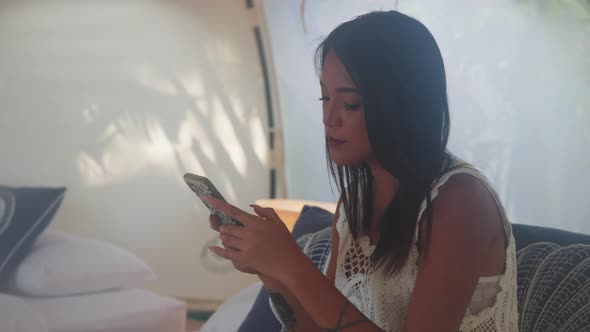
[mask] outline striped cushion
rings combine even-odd
[[[327,227],[323,229],[314,233],[306,234],[299,238],[297,242],[302,250],[320,270],[324,270],[331,247],[331,238],[332,232],[331,227]]]
[[[0,186],[0,281],[5,282],[17,266],[28,253],[37,238],[50,222],[58,209],[64,196],[65,188],[17,188]]]

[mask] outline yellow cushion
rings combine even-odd
[[[262,207],[269,207],[274,209],[284,223],[285,223],[289,230],[292,230],[295,223],[304,205],[316,206],[324,209],[332,213],[336,212],[337,203],[307,200],[285,199],[259,199],[255,203]]]

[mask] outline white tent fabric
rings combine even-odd
[[[328,181],[323,144],[323,128],[321,122],[321,107],[317,102],[319,88],[313,66],[313,53],[320,40],[339,24],[357,15],[376,9],[394,9],[397,3],[399,10],[420,20],[431,30],[438,42],[445,60],[452,122],[450,148],[456,154],[480,167],[496,186],[513,222],[556,227],[590,234],[590,206],[586,204],[590,195],[590,156],[587,152],[590,141],[590,67],[589,45],[590,25],[585,7],[572,7],[570,1],[557,7],[545,7],[535,2],[500,0],[488,5],[466,0],[439,1],[435,0],[365,1],[308,1],[304,3],[265,1],[265,8],[273,49],[284,122],[287,169],[288,193],[290,197],[323,200],[334,200]],[[300,136],[302,126],[306,127],[306,137]]]

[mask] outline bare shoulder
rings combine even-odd
[[[471,249],[475,252],[484,252],[492,247],[499,237],[503,235],[502,221],[495,201],[485,184],[475,177],[468,174],[458,174],[451,177],[445,185],[440,188],[439,193],[432,205],[432,228],[431,235],[433,241],[444,241],[441,245],[452,245],[452,242],[460,241],[467,249]],[[426,236],[425,223],[421,223],[421,233]]]
[[[495,224],[500,223],[500,217],[495,200],[486,185],[476,177],[468,174],[458,174],[451,177],[443,187],[439,191],[437,208],[440,215],[464,216],[471,218],[473,223],[485,228],[490,223]],[[469,222],[463,218],[455,218],[455,220],[463,220],[463,222]]]
[[[418,274],[406,318],[405,329],[409,331],[435,330],[432,322],[436,322],[436,330],[455,330],[463,318],[481,277],[501,274],[503,270],[504,251],[494,239],[502,229],[502,223],[493,197],[484,183],[469,174],[457,174],[448,180],[432,203],[431,230],[424,251],[420,257]],[[431,320],[423,320],[427,316]],[[421,226],[427,225],[423,222]]]

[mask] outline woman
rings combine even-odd
[[[273,210],[254,206],[254,215],[214,199],[208,200],[215,207],[243,222],[244,227],[222,227],[220,236],[225,248],[211,247],[212,251],[231,261],[239,271],[258,274],[270,293],[275,309],[286,330],[293,331],[498,331],[517,331],[515,246],[511,228],[499,199],[483,175],[469,165],[461,162],[446,150],[449,127],[449,117],[444,66],[438,46],[427,28],[416,20],[395,11],[365,14],[341,25],[329,34],[317,50],[328,162],[341,193],[333,227],[332,248],[325,276],[303,254],[287,229]]]

